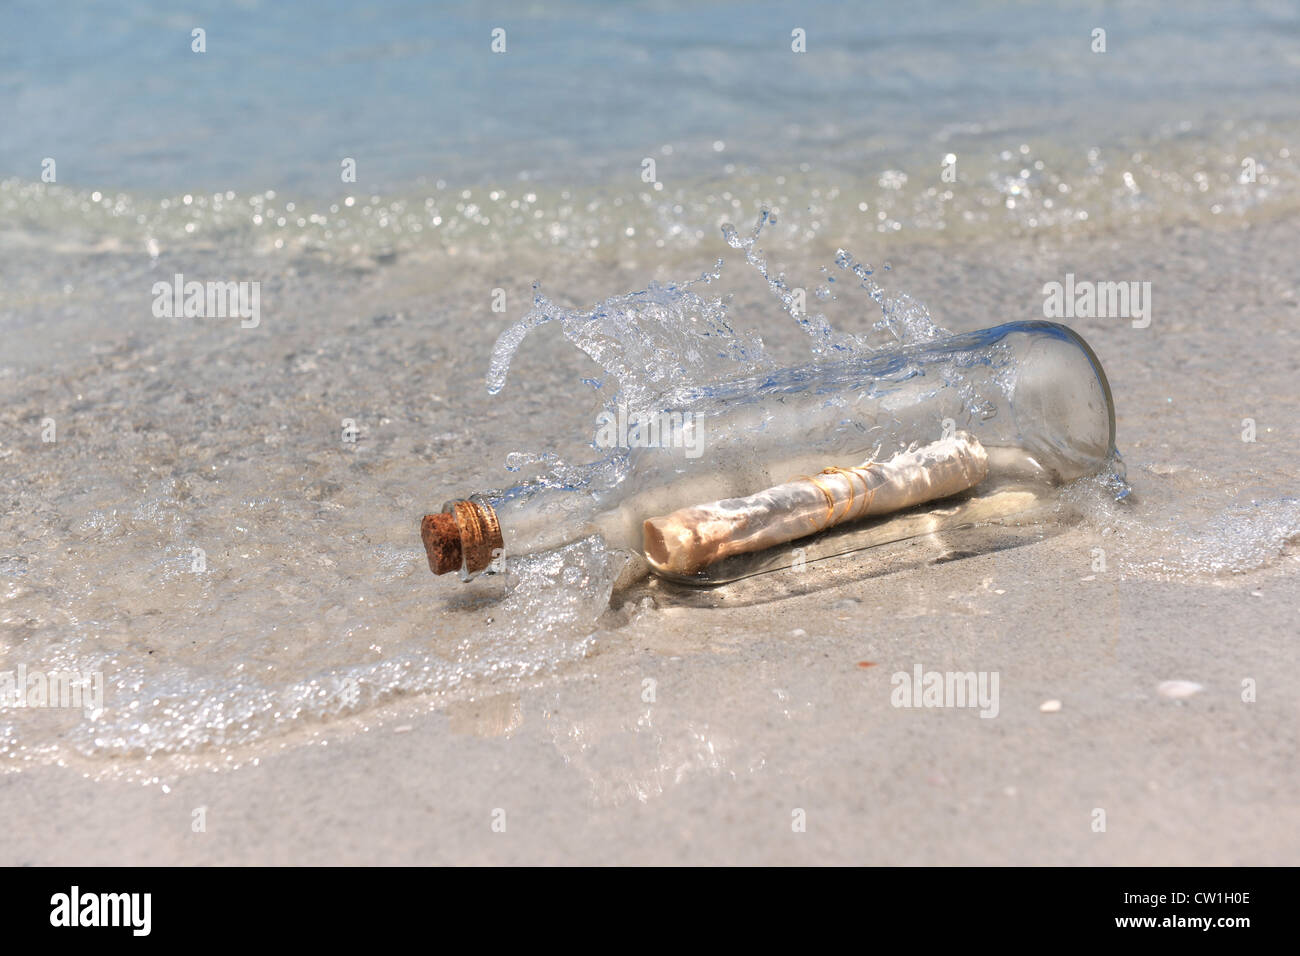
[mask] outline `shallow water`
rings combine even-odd
[[[1132,498],[1086,484],[1069,493],[1083,520],[1061,539],[1057,560],[1088,575],[1099,549],[1120,579],[1221,586],[1289,559],[1300,525],[1296,488],[1296,291],[1297,121],[1286,110],[1300,64],[1294,14],[1265,7],[1229,18],[1215,5],[1181,7],[1176,21],[1148,8],[1085,7],[1059,14],[997,4],[849,18],[833,5],[808,9],[809,52],[791,70],[771,71],[794,26],[779,7],[663,6],[656,15],[595,14],[583,4],[516,15],[500,64],[487,49],[491,25],[470,7],[425,31],[423,6],[376,12],[357,25],[343,9],[279,30],[273,49],[257,38],[278,7],[209,14],[209,60],[194,64],[185,24],[145,4],[118,24],[53,22],[38,4],[9,10],[48,42],[3,41],[11,103],[0,147],[3,534],[0,542],[0,669],[103,671],[105,708],[91,720],[63,709],[0,709],[0,750],[9,769],[51,762],[148,778],[191,765],[231,765],[387,707],[426,708],[584,673],[624,628],[684,628],[661,593],[609,608],[619,563],[592,541],[520,565],[512,592],[498,579],[466,586],[429,576],[417,535],[418,516],[456,494],[504,484],[538,455],[586,461],[594,418],[617,386],[636,402],[663,385],[718,380],[757,363],[791,366],[823,353],[1042,316],[1043,284],[1064,277],[1152,281],[1155,301],[1150,329],[1113,318],[1073,320],[1110,372]],[[152,285],[175,276],[260,282],[262,321],[156,317]],[[653,317],[660,335],[627,337],[594,362],[572,346],[603,302]],[[505,373],[493,343],[541,305],[568,318],[529,333]],[[690,316],[730,336],[731,359],[691,353]],[[762,233],[765,275],[744,266],[747,228],[767,206],[777,217]],[[220,69],[224,31],[246,58],[293,68]],[[792,321],[780,296],[806,287],[813,320]],[[357,184],[338,183],[338,161],[366,144]],[[1087,52],[1088,30],[1104,19],[1114,46],[1103,56]],[[559,46],[581,51],[560,71],[531,59]],[[593,90],[587,79],[617,66],[625,85]],[[39,182],[40,158],[57,155],[58,183]],[[655,158],[659,186],[642,180],[643,158]],[[956,182],[940,178],[946,154],[956,156]]]

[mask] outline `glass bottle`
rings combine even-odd
[[[1052,487],[1117,466],[1113,401],[1103,368],[1089,345],[1069,327],[1047,321],[1023,321],[832,362],[766,372],[722,384],[681,388],[666,395],[654,413],[636,416],[621,447],[596,462],[512,487],[448,501],[441,514],[425,515],[421,531],[434,573],[457,570],[464,581],[501,566],[498,559],[551,549],[592,535],[644,562],[642,531],[645,520],[689,505],[748,495],[824,469],[883,459],[962,430],[977,439],[988,453],[988,476],[963,499],[943,509],[869,519],[827,533],[814,559],[934,531],[941,527],[1034,509]],[[791,564],[791,548],[733,558],[685,579],[687,583],[713,584]]]

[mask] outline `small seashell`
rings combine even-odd
[[[1203,685],[1194,682],[1182,680],[1168,680],[1160,683],[1156,689],[1160,696],[1170,699],[1186,699],[1203,690]]]

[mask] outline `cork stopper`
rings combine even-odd
[[[431,571],[439,575],[459,569],[466,575],[474,575],[486,569],[503,548],[503,540],[499,524],[492,508],[478,502],[462,500],[455,502],[443,514],[425,514],[421,526],[421,536],[426,550]]]
[[[460,533],[453,515],[446,513],[424,515],[421,525],[421,536],[426,550],[431,571],[438,576],[460,568],[463,554]]]

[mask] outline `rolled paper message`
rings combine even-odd
[[[852,468],[828,468],[816,476],[804,476],[752,495],[692,506],[643,522],[644,552],[653,569],[666,573],[689,575],[727,556],[757,551],[797,539],[864,516],[887,514],[965,491],[980,483],[988,473],[988,457],[983,445],[963,431],[952,436],[897,455],[884,462],[868,462]]]

